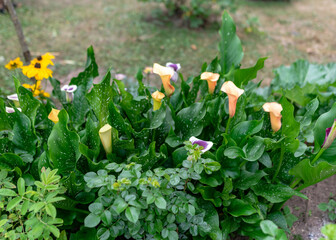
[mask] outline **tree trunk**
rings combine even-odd
[[[22,50],[23,55],[26,63],[30,63],[31,58],[31,54],[28,48],[28,46],[24,36],[20,22],[18,18],[12,2],[11,0],[0,0],[0,6],[2,1],[4,4],[8,11],[10,15],[12,21],[14,25]]]

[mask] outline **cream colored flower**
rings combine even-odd
[[[276,132],[281,128],[281,117],[282,119],[281,111],[283,110],[282,105],[276,102],[268,102],[270,103],[265,103],[263,106],[264,111],[270,113],[270,118],[273,131]]]
[[[153,73],[158,74],[161,78],[165,91],[166,95],[169,97],[173,94],[175,90],[174,86],[171,85],[170,81],[173,75],[174,75],[174,71],[173,69],[169,67],[165,67],[160,65],[156,63],[154,63],[153,69]]]
[[[206,80],[208,83],[208,89],[210,94],[212,94],[214,91],[217,84],[217,82],[220,76],[220,74],[216,73],[209,72],[205,72],[201,74],[201,80]]]
[[[99,135],[103,146],[107,154],[113,153],[112,152],[112,128],[109,124],[105,124],[99,131]]]
[[[231,119],[235,114],[236,110],[236,106],[238,99],[244,92],[244,90],[239,88],[231,81],[227,81],[226,83],[225,81],[221,88],[221,91],[225,92],[228,96],[229,100],[229,113]]]

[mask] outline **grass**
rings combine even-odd
[[[87,0],[76,1],[62,0],[55,1],[27,0],[16,0],[21,4],[17,11],[20,19],[32,53],[36,55],[49,51],[57,54],[54,70],[54,76],[64,81],[68,80],[66,76],[73,71],[81,68],[85,62],[87,46],[93,45],[95,50],[97,63],[103,71],[111,67],[117,72],[133,76],[139,68],[150,66],[155,62],[163,64],[169,61],[182,63],[182,73],[186,76],[198,74],[202,64],[211,61],[217,54],[217,47],[219,38],[216,27],[204,30],[192,30],[184,28],[177,28],[173,23],[154,20],[146,20],[158,6],[155,4],[141,3],[134,0],[93,1]],[[332,54],[325,56],[322,51],[312,58],[302,46],[306,44],[305,40],[306,36],[301,29],[308,29],[322,32],[327,30],[323,24],[316,24],[316,18],[322,21],[331,23],[328,14],[320,15],[318,11],[310,12],[300,12],[300,5],[313,5],[315,0],[298,0],[291,4],[250,2],[246,0],[242,0],[242,5],[233,16],[237,23],[238,33],[242,40],[245,52],[243,67],[248,67],[254,64],[258,58],[266,56],[270,57],[259,79],[265,79],[269,81],[272,77],[272,68],[281,64],[287,64],[299,58],[306,58],[321,62],[336,61],[336,56]],[[6,93],[13,88],[11,73],[2,67],[6,62],[21,55],[20,49],[12,23],[7,15],[0,15],[0,54],[4,59],[0,64],[0,85]],[[259,16],[262,34],[247,34],[242,27],[250,16]],[[334,0],[321,0],[321,2],[332,2],[336,5]],[[332,42],[334,35],[328,35]],[[192,49],[191,45],[195,45],[197,49]],[[295,23],[299,29],[295,29]],[[293,33],[293,29],[299,33]]]

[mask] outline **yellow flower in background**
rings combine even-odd
[[[160,65],[161,64],[154,63],[153,69],[153,73],[158,74],[161,78],[165,91],[166,95],[169,97],[173,94],[175,90],[174,86],[171,85],[170,81],[175,72],[174,69]]]
[[[16,69],[17,68],[21,68],[23,66],[23,62],[21,61],[19,57],[17,58],[9,61],[8,64],[5,65],[5,69],[6,68],[10,70]]]
[[[150,74],[153,73],[153,68],[151,67],[144,67],[146,68],[142,71],[146,74]]]
[[[22,86],[26,88],[31,90],[33,94],[34,97],[37,96],[50,97],[50,94],[41,89],[41,81],[36,81],[36,83],[32,85],[28,84],[22,84]]]
[[[49,65],[54,65],[54,63],[52,61],[55,57],[51,54],[49,52],[41,56],[39,56],[31,61],[31,65],[35,65],[37,63],[41,64],[42,67],[47,67]]]
[[[38,81],[40,81],[44,79],[44,78],[47,79],[50,77],[52,77],[52,70],[49,69],[37,62],[35,64],[31,64],[27,66],[23,66],[22,69],[23,74],[29,78],[35,77],[34,78]]]
[[[281,111],[283,110],[282,105],[276,102],[268,102],[263,105],[263,108],[265,112],[269,112],[270,114],[270,118],[273,131],[276,132],[281,129],[281,117],[282,119]]]
[[[209,72],[205,72],[201,74],[201,80],[206,80],[208,83],[208,89],[210,94],[212,94],[214,91],[217,84],[217,82],[220,76],[220,74],[216,73]]]
[[[239,88],[231,81],[227,81],[226,83],[225,81],[221,88],[221,91],[225,92],[228,96],[229,102],[229,115],[231,119],[235,114],[236,110],[236,106],[238,98],[244,93],[244,90]]]
[[[164,94],[158,91],[155,91],[152,95],[154,105],[153,103],[153,111],[155,111],[159,109],[160,109],[162,103],[162,99],[166,96]]]
[[[49,119],[55,123],[55,124],[58,123],[59,120],[58,115],[60,111],[60,110],[52,108],[51,112],[49,113],[48,118]]]

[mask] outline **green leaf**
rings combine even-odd
[[[25,180],[23,178],[19,178],[17,184],[18,192],[20,196],[23,196],[25,192]]]
[[[260,170],[254,173],[246,171],[247,170],[242,170],[241,175],[234,184],[236,188],[243,190],[246,190],[252,186],[256,185],[263,177],[267,175],[264,171],[260,171]]]
[[[308,199],[305,195],[293,189],[286,185],[278,184],[270,184],[262,181],[256,185],[251,187],[255,194],[263,197],[272,203],[279,203],[287,200],[293,196],[298,196],[305,199]]]
[[[102,204],[103,203],[100,203],[96,202],[98,203],[93,203],[89,205],[89,211],[92,213],[96,215],[100,215],[103,212],[104,208]]]
[[[56,208],[50,203],[46,205],[46,210],[47,214],[53,218],[54,220],[56,217],[56,213],[57,215]]]
[[[113,100],[114,92],[112,87],[110,84],[111,74],[109,69],[102,81],[98,84],[94,84],[92,89],[90,93],[86,94],[86,97],[88,101],[99,121],[99,126],[100,128],[107,124],[109,115],[108,106],[109,106],[109,102]]]
[[[127,120],[123,120],[125,119],[121,116],[120,112],[112,101],[109,104],[109,122],[113,128],[117,129],[119,132],[125,134],[129,137],[131,136],[131,133],[133,129],[131,127]]]
[[[233,78],[232,80],[230,78],[230,76],[228,77],[230,80],[234,82],[236,86],[240,88],[248,84],[248,82],[256,78],[257,76],[258,71],[262,69],[264,67],[264,63],[267,58],[267,57],[263,58],[258,59],[258,60],[254,67],[249,68],[245,69],[238,69],[233,72]]]
[[[263,120],[253,120],[251,121],[245,121],[238,124],[233,128],[230,134],[230,135],[234,140],[235,142],[240,143],[242,142],[242,140],[249,136],[253,135],[257,133],[262,129],[263,125]]]
[[[183,109],[177,114],[176,119],[176,132],[180,133],[183,137],[181,138],[185,140],[193,136],[197,137],[198,136],[200,135],[203,129],[203,124],[204,120],[203,119],[206,113],[206,108],[205,110],[204,102],[200,102],[192,104],[188,107]]]
[[[236,146],[231,146],[233,147],[230,147],[226,149],[225,148],[224,155],[231,159],[240,158],[238,157],[243,158],[245,159],[246,157],[245,153],[241,148]]]
[[[315,184],[328,178],[336,174],[336,166],[329,163],[325,161],[322,161],[317,164],[313,166],[311,164],[309,159],[305,159],[300,162],[293,168],[288,173],[303,181],[303,185],[299,187],[302,189]]]
[[[319,151],[323,144],[325,139],[326,129],[332,127],[333,123],[336,118],[336,103],[334,103],[331,109],[327,112],[321,115],[317,120],[314,128],[315,148],[315,152]],[[326,161],[332,165],[336,165],[336,159],[335,161],[336,151],[336,141],[334,141],[330,147],[324,151],[324,153],[320,156],[319,161]]]
[[[18,90],[18,96],[20,103],[20,107],[22,108],[22,112],[27,116],[28,116],[33,126],[35,125],[35,119],[37,112],[37,111],[41,104],[35,97],[34,98],[32,92],[21,86],[20,86]]]
[[[101,221],[100,217],[94,214],[91,213],[85,218],[84,223],[85,227],[92,228],[96,227],[100,222]]]
[[[248,203],[242,200],[238,199],[233,199],[231,202],[230,206],[228,207],[228,211],[231,215],[235,217],[244,216],[248,216],[253,214],[257,212],[255,208],[253,207]]]
[[[0,189],[0,196],[8,196],[12,197],[13,196],[17,196],[16,192],[12,190],[8,189]]]
[[[0,156],[0,169],[4,169],[11,170],[16,168],[16,167],[21,169],[23,168],[25,164],[22,159],[22,158],[15,154],[11,153],[5,153],[1,155]]]
[[[66,103],[66,95],[65,91],[61,91],[61,86],[60,88],[61,84],[60,81],[54,78],[50,78],[47,80],[49,80],[53,88],[52,93],[53,96],[56,96],[61,103],[64,104]]]
[[[58,169],[58,173],[63,174],[69,174],[76,169],[76,164],[80,156],[79,147],[79,137],[76,132],[69,131],[67,125],[69,118],[67,113],[65,110],[61,110],[58,115],[59,121],[53,128],[48,140],[48,152],[49,158],[54,167],[54,168]]]
[[[248,161],[254,161],[258,160],[262,156],[264,152],[265,146],[263,139],[257,136],[253,136],[255,137],[249,139],[246,145],[244,146],[243,151],[244,151],[246,156],[244,159]]]
[[[158,208],[162,209],[166,209],[167,205],[167,204],[166,200],[162,197],[157,197],[155,200],[155,204]]]
[[[87,49],[87,60],[85,70],[76,77],[72,78],[69,85],[76,85],[77,89],[74,93],[74,97],[70,112],[69,113],[72,121],[76,126],[80,126],[85,120],[85,116],[90,109],[90,105],[85,97],[86,93],[91,89],[93,83],[93,79],[99,75],[98,71],[98,67],[95,61],[94,51],[92,46]]]
[[[282,97],[280,101],[281,106],[282,104],[283,109],[281,113],[282,117],[282,135],[291,138],[295,138],[299,135],[300,129],[300,123],[297,122],[294,117],[294,106],[284,97]]]
[[[22,197],[21,196],[17,196],[19,197],[14,198],[9,201],[7,205],[7,209],[5,210],[9,211],[13,209],[15,207],[22,201]]]
[[[128,206],[128,204],[124,201],[125,200],[121,198],[117,198],[114,203],[113,206],[114,207],[116,212],[119,214],[123,212]]]
[[[232,66],[237,67],[240,63],[243,58],[243,51],[240,39],[236,34],[236,28],[235,24],[233,20],[227,11],[224,11],[222,18],[222,24],[219,32],[221,40],[219,44],[220,56],[220,60],[221,70],[223,74],[228,73]]]
[[[312,100],[305,106],[306,111],[304,115],[299,120],[301,128],[302,129],[303,127],[307,127],[311,124],[312,120],[312,118],[314,114],[318,108],[319,106],[319,102],[317,98],[316,98]]]
[[[130,222],[135,223],[138,221],[140,213],[141,212],[139,208],[131,207],[127,207],[125,213],[125,214],[127,218]]]
[[[275,235],[278,229],[277,225],[272,222],[273,221],[267,220],[265,220],[260,222],[260,226],[262,230],[264,233],[272,236],[275,237]]]

